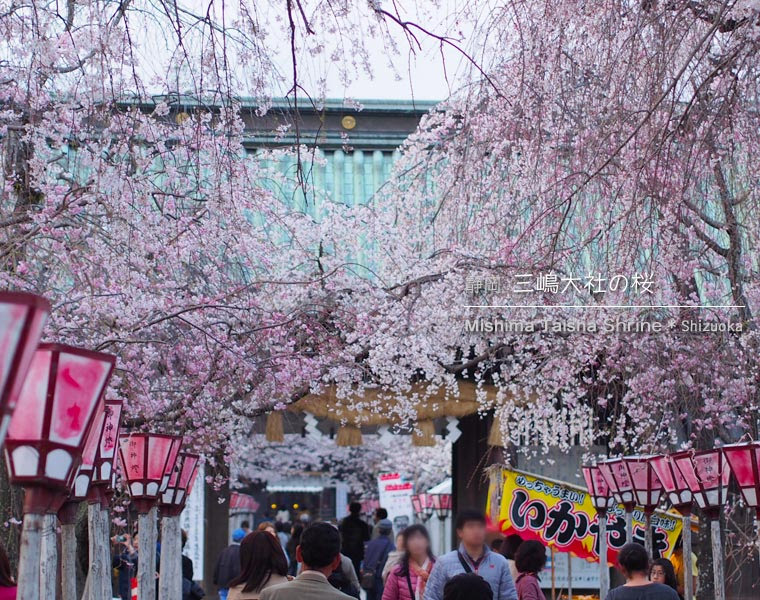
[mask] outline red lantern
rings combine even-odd
[[[652,456],[651,465],[657,475],[670,502],[681,514],[685,516],[690,515],[693,501],[693,495],[686,481],[678,468],[676,468],[671,456],[667,455]]]
[[[713,450],[701,451],[685,451],[672,454],[671,458],[675,465],[682,475],[699,507],[704,510],[711,519],[718,519],[721,507],[725,504],[730,480],[730,470],[727,465],[722,449],[718,448]]]
[[[746,505],[755,509],[760,520],[760,442],[755,441],[747,443],[727,445],[723,447],[726,460],[737,482]]]
[[[658,505],[663,491],[663,486],[652,466],[652,462],[653,456],[632,456],[623,458],[624,463],[627,467],[635,497],[636,503],[644,509],[645,513],[653,513]]]
[[[449,517],[452,509],[452,494],[441,493],[439,494],[431,494],[433,507],[438,518],[441,521]]]
[[[81,461],[85,443],[95,415],[95,411],[113,370],[115,356],[57,344],[42,344],[34,354],[25,382],[18,396],[18,406],[9,428],[6,443],[6,457],[12,481],[28,488],[25,500],[25,511],[31,513],[57,512],[68,493],[68,488]]]
[[[167,470],[170,475],[172,466],[168,465],[173,453],[175,460],[177,455],[176,436],[161,434],[138,433],[134,434],[122,435],[120,439],[120,455],[123,474],[126,480],[130,495],[140,513],[147,513],[156,504],[164,481],[168,484]]]
[[[200,457],[196,454],[185,452],[181,452],[177,458],[175,467],[169,480],[168,486],[161,496],[161,511],[168,516],[175,516],[181,513],[186,501],[187,497],[190,493],[197,475]],[[238,498],[236,502],[237,506],[234,508],[240,508],[241,506]],[[231,499],[231,508],[233,508]],[[237,494],[238,497],[243,495]]]
[[[633,486],[627,466],[621,458],[604,461],[598,464],[600,471],[615,499],[618,503],[623,504],[627,512],[631,512],[635,508],[636,500],[634,493]]]
[[[176,463],[179,455],[183,440],[182,436],[173,436],[172,445],[169,452],[169,456],[167,460],[166,467],[160,488],[159,489],[159,493],[163,493],[167,488],[171,477],[175,469]]]
[[[101,489],[112,490],[115,473],[116,450],[118,444],[123,404],[120,400],[106,400],[104,410],[102,432],[93,464],[93,474],[91,486]],[[90,501],[102,501],[101,494],[91,495]]]
[[[588,492],[591,498],[596,511],[601,514],[606,514],[607,510],[614,506],[614,499],[610,489],[598,466],[584,466],[582,469]]]
[[[0,446],[2,446],[29,366],[39,343],[42,331],[50,310],[50,303],[43,298],[32,294],[16,292],[0,292]]]

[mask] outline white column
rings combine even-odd
[[[78,600],[76,588],[76,536],[75,531],[76,527],[76,523],[63,523],[61,526],[61,569],[62,591],[62,600]]]
[[[102,600],[106,581],[110,581],[110,539],[105,551],[109,553],[108,559],[104,562],[104,553],[102,535],[102,511],[100,503],[90,503],[88,507],[88,543],[89,569],[83,598],[90,600]]]
[[[159,588],[159,600],[171,600],[182,599],[182,569],[181,546],[181,533],[178,514],[177,516],[164,516],[161,520],[162,529],[161,561]]]
[[[607,536],[607,513],[598,515],[599,535],[600,576],[600,596],[601,600],[605,599],[609,590],[609,570],[607,557],[608,553]]]
[[[102,598],[113,598],[113,588],[111,575],[112,571],[112,563],[110,533],[111,531],[110,512],[107,504],[105,505],[100,505],[99,534],[99,543],[101,555],[101,563],[103,566],[103,575],[101,579]]]
[[[42,537],[44,522],[44,514],[28,513],[24,515],[20,546],[20,557],[18,573],[18,581],[17,598],[22,599],[36,600],[40,598],[40,564]]]
[[[140,513],[138,519],[139,548],[138,559],[138,591],[140,600],[156,600],[156,565],[157,511],[156,507],[152,507],[148,513]]]
[[[688,514],[683,517],[682,538],[682,547],[684,570],[684,596],[685,600],[693,600],[694,591],[693,588],[693,575],[691,555],[692,555],[692,542],[691,519],[691,515]]]
[[[725,589],[724,566],[723,562],[724,558],[724,550],[722,546],[720,523],[719,519],[713,519],[711,522],[711,539],[713,563],[714,575],[714,600],[725,600]],[[692,557],[684,555],[684,561],[690,563]]]
[[[40,554],[40,597],[46,600],[55,600],[56,596],[58,577],[57,571],[58,567],[57,514],[46,514],[43,518],[43,524]]]
[[[653,558],[653,543],[652,522],[652,517],[651,513],[647,512],[645,514],[645,548],[650,562]]]

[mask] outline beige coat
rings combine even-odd
[[[344,594],[332,586],[328,581],[326,576],[319,572],[313,571],[304,571],[293,580],[267,589],[262,592],[260,600],[355,600],[350,596]]]
[[[288,581],[287,577],[276,574],[272,574],[267,582],[261,590],[254,592],[243,592],[244,585],[239,585],[229,589],[228,600],[259,600],[263,591],[271,587],[284,583]]]

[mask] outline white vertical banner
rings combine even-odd
[[[399,473],[383,473],[378,476],[379,498],[380,506],[388,511],[388,517],[393,524],[394,533],[397,533],[414,523],[414,512],[411,498],[414,492],[412,482],[404,481]]]
[[[185,507],[180,516],[180,527],[187,532],[188,540],[182,552],[191,559],[193,563],[194,576],[198,581],[203,578],[204,569],[205,541],[205,470],[204,465],[200,465],[195,483],[191,492],[187,499]]]
[[[336,508],[335,518],[339,520],[348,515],[348,485],[343,482],[338,482],[335,487],[336,493],[336,500],[335,504]]]

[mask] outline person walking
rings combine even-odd
[[[298,574],[299,564],[296,558],[296,549],[300,542],[300,541],[304,527],[299,521],[292,524],[290,538],[285,548],[285,551],[288,558],[288,575],[294,577]]]
[[[360,587],[357,575],[354,569],[353,563],[349,557],[341,554],[341,563],[328,578],[331,585],[344,593],[357,599],[360,599]]]
[[[443,600],[444,588],[447,582],[457,575],[464,573],[473,573],[480,576],[490,585],[494,600],[517,600],[517,595],[513,580],[506,559],[500,554],[493,552],[486,543],[486,516],[480,511],[472,509],[464,509],[457,515],[455,527],[460,544],[458,549],[439,557],[432,571],[425,590],[424,600]]]
[[[424,598],[426,585],[435,562],[435,558],[432,553],[430,539],[427,529],[422,525],[410,525],[403,532],[402,546],[406,549],[397,565],[392,568],[385,583],[382,600],[420,600]]]
[[[443,600],[494,600],[493,591],[490,585],[480,576],[473,573],[462,573],[449,580],[444,587],[443,594]]]
[[[367,545],[360,578],[361,586],[366,592],[367,600],[380,600],[383,593],[383,584],[382,573],[389,554],[394,549],[394,545],[389,536],[392,532],[392,523],[387,518],[377,522],[378,537],[370,541]]]
[[[264,590],[287,581],[287,562],[281,550],[278,540],[266,532],[257,531],[245,536],[239,546],[240,574],[229,583],[230,587],[227,600],[258,600]]]
[[[507,560],[513,581],[516,581],[517,577],[519,574],[516,567],[514,558],[518,548],[522,544],[523,540],[518,534],[509,534],[504,540],[500,549],[500,551]]]
[[[342,538],[342,553],[350,558],[353,564],[356,573],[360,573],[361,562],[364,557],[365,544],[370,540],[370,530],[369,526],[361,517],[361,503],[354,502],[349,505],[349,515],[344,518],[341,522],[339,528]]]
[[[546,548],[541,542],[534,540],[529,540],[522,543],[519,547],[515,555],[515,565],[519,574],[515,581],[518,598],[518,600],[544,600],[545,596],[541,590],[539,582],[539,574],[545,566],[547,561]]]
[[[371,540],[375,540],[381,535],[379,527],[380,522],[388,519],[388,511],[384,508],[380,507],[375,510],[374,515],[374,525],[372,529],[371,536]],[[387,537],[392,538],[392,526],[391,531],[385,535]]]
[[[220,553],[215,568],[213,576],[213,582],[218,588],[220,600],[227,600],[230,583],[238,577],[241,571],[240,554],[240,544],[246,536],[244,532],[240,527],[232,532],[232,543]],[[276,537],[272,535],[272,536],[276,541]],[[277,544],[279,547],[279,540]]]
[[[136,532],[133,537],[128,534],[113,537],[112,542],[116,545],[115,552],[112,558],[112,568],[117,571],[117,587],[118,595],[121,600],[131,600],[131,596],[132,581],[137,575],[138,562],[139,542],[138,534]]]
[[[341,546],[340,534],[337,528],[326,522],[316,522],[305,528],[296,551],[297,561],[302,564],[301,572],[294,580],[264,589],[259,600],[353,600],[351,597],[341,592],[329,584],[328,577],[341,563],[340,545]]]
[[[675,590],[681,599],[684,597],[678,592],[678,582],[673,564],[666,558],[660,558],[653,561],[650,568],[650,581],[663,584]]]
[[[629,542],[622,547],[618,555],[618,565],[626,579],[626,583],[609,591],[605,600],[680,600],[675,590],[663,584],[650,581],[648,577],[649,573],[649,559],[645,547],[635,542]]]
[[[15,580],[12,575],[10,562],[6,551],[4,547],[0,544],[0,600],[16,600],[17,596],[17,586]]]
[[[404,544],[404,532],[402,531],[396,535],[395,549],[389,553],[387,560],[382,573],[382,581],[385,583],[394,567],[400,563],[405,551]]]

